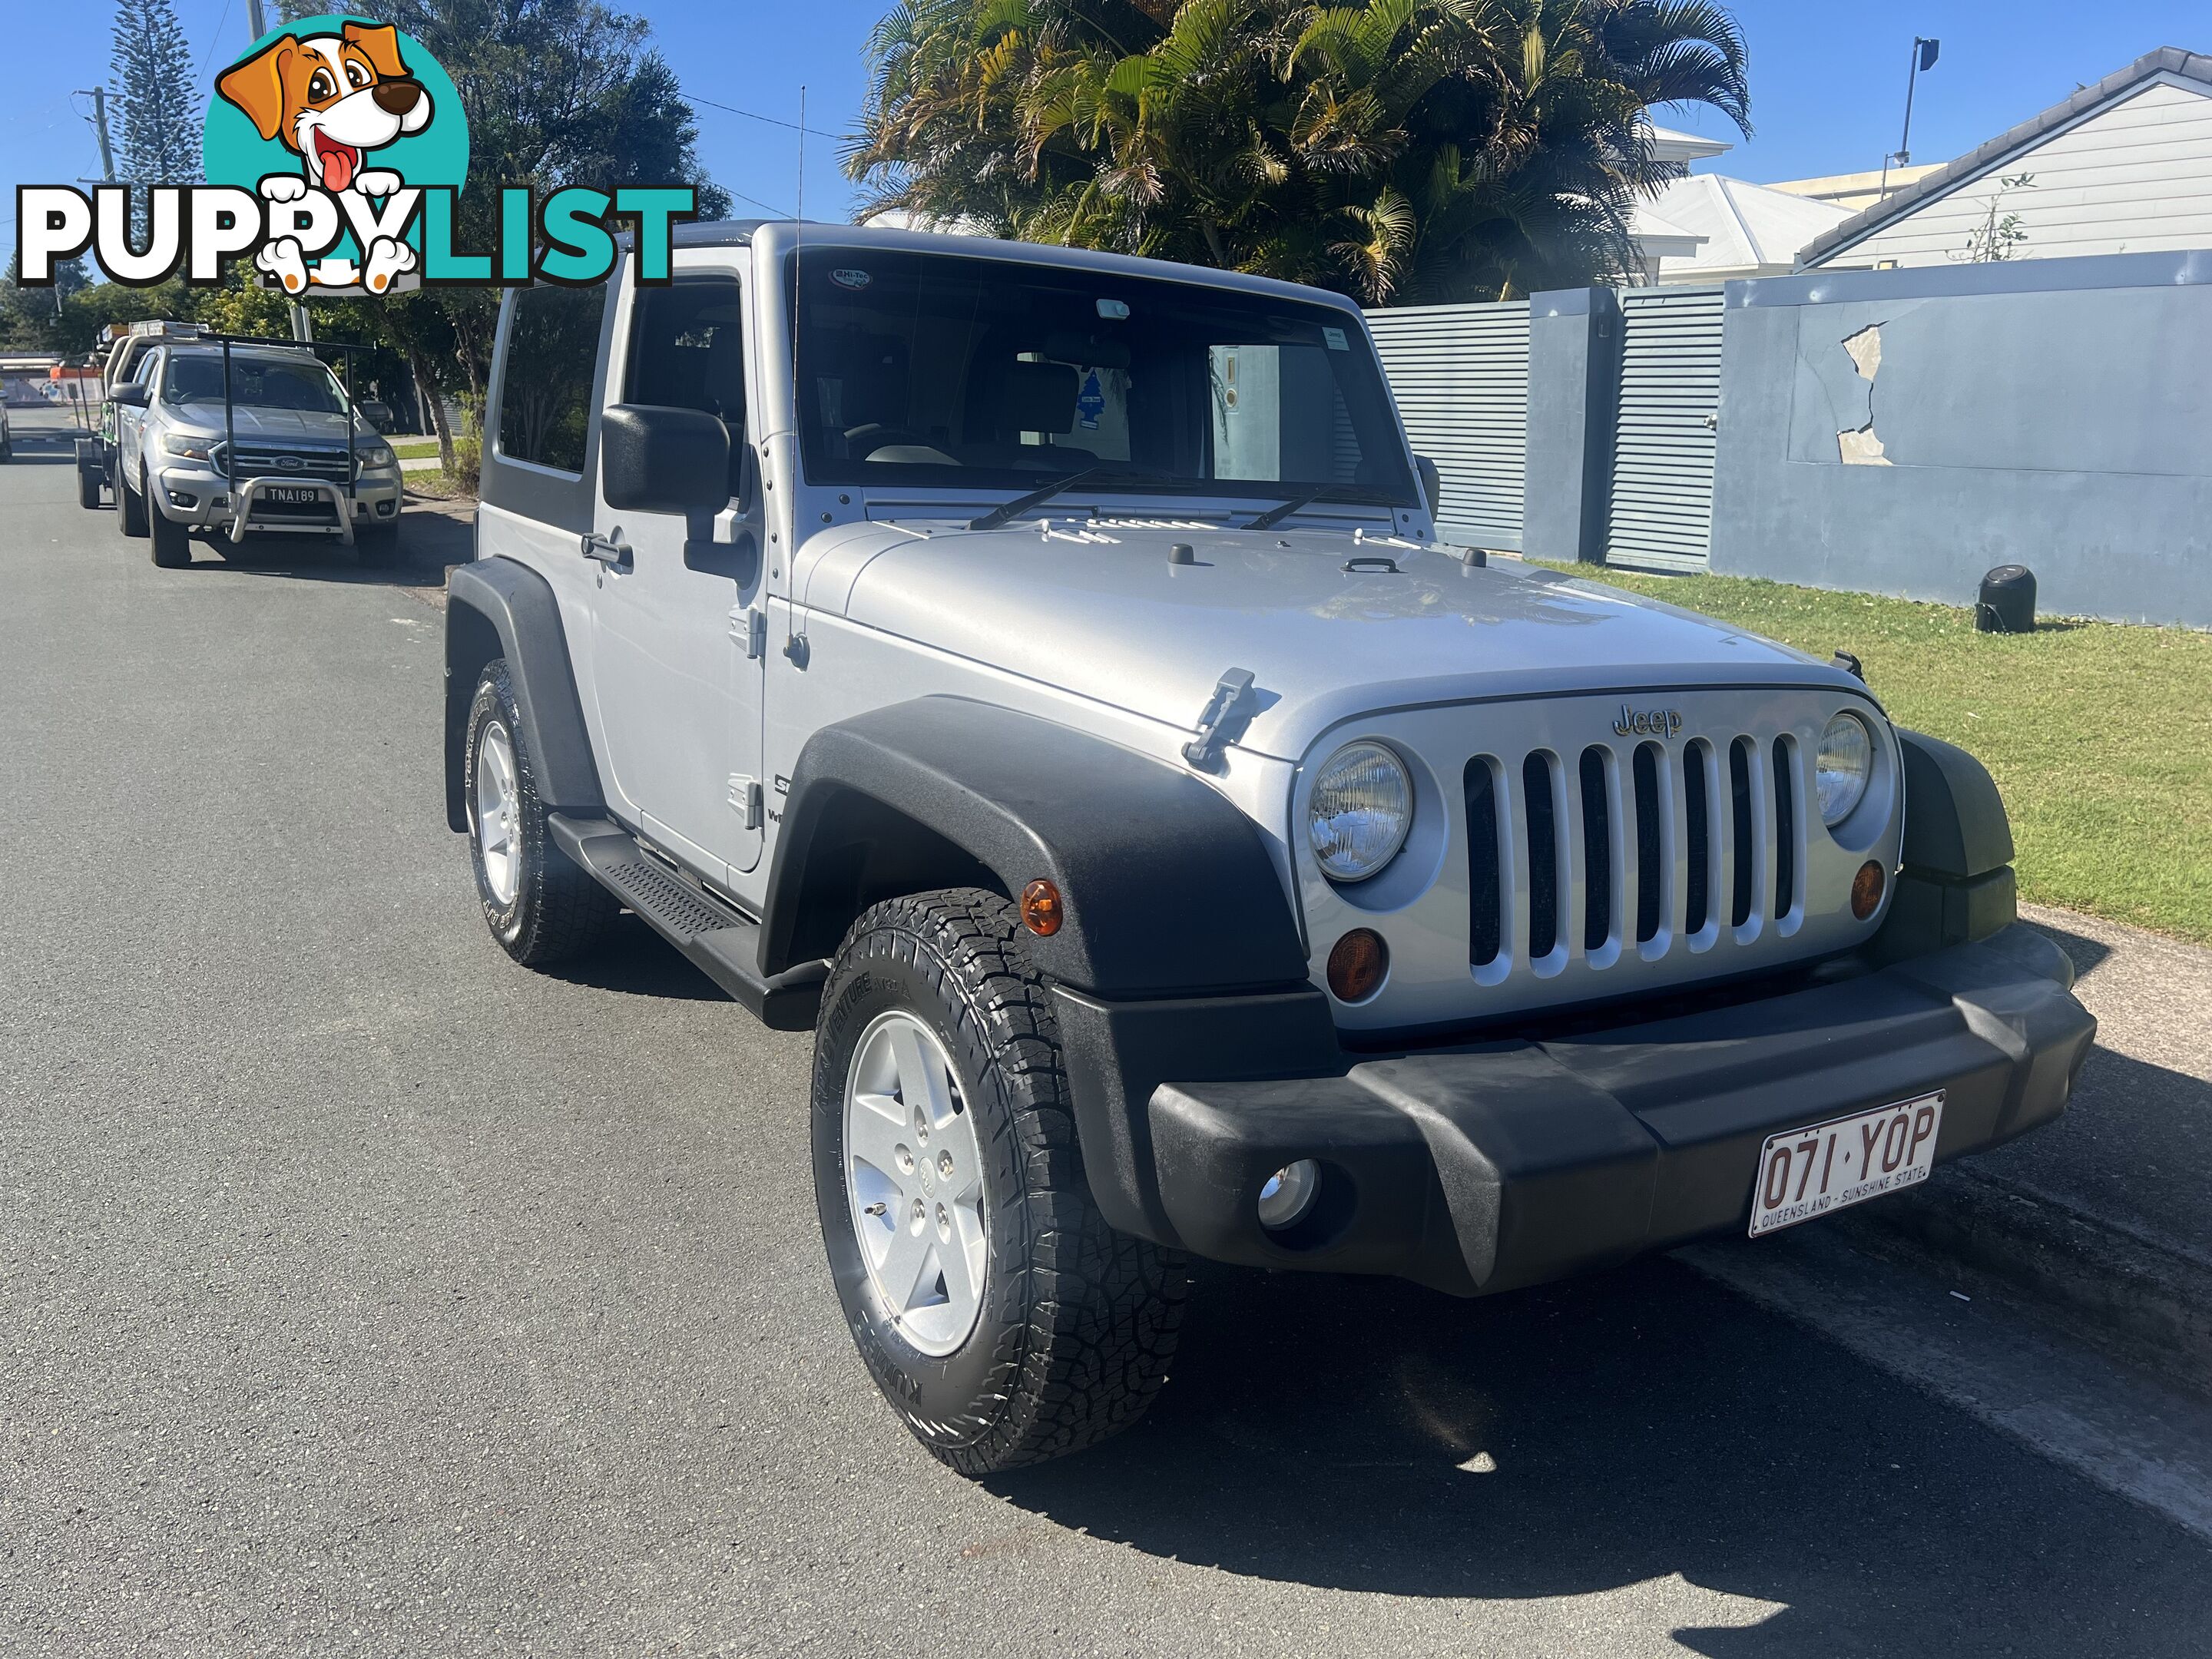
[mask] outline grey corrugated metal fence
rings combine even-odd
[[[1522,548],[1528,373],[1528,306],[1524,301],[1487,304],[1391,308],[1369,313],[1369,321],[1413,449],[1437,464],[1444,490],[1439,527],[1448,538],[1469,544],[1516,551]]]
[[[1620,295],[1623,338],[1606,548],[1607,562],[1666,569],[1702,569],[1710,554],[1724,295],[1715,286],[1630,289]]]

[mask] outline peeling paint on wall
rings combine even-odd
[[[1885,455],[1883,441],[1875,433],[1871,392],[1869,393],[1869,418],[1863,427],[1839,430],[1838,436],[1839,457],[1844,465],[1892,465]],[[1875,381],[1881,363],[1881,325],[1875,322],[1856,331],[1840,342],[1862,379],[1871,384]]]

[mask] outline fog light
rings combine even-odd
[[[1886,876],[1882,866],[1878,861],[1869,860],[1862,866],[1853,879],[1850,895],[1850,907],[1855,918],[1863,921],[1869,918],[1879,907],[1886,888]]]
[[[1348,1004],[1364,1001],[1379,988],[1387,973],[1389,959],[1388,946],[1380,934],[1370,928],[1356,928],[1343,935],[1332,948],[1325,972],[1329,990],[1339,1000]]]
[[[1261,1226],[1270,1231],[1281,1231],[1294,1226],[1310,1212],[1320,1191],[1320,1168],[1314,1159],[1301,1158],[1272,1174],[1262,1186],[1255,1206]]]
[[[1021,919],[1029,930],[1040,936],[1048,937],[1059,932],[1064,920],[1064,910],[1060,894],[1055,884],[1048,879],[1040,878],[1030,882],[1023,890],[1019,908]]]

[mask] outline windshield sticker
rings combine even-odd
[[[1126,320],[1130,315],[1130,308],[1127,302],[1114,299],[1100,298],[1096,301],[1096,311],[1101,319],[1111,320]]]
[[[854,268],[838,268],[831,270],[830,274],[832,281],[842,288],[857,292],[869,286],[872,279],[871,275],[867,270]]]
[[[1081,425],[1085,429],[1097,430],[1106,401],[1097,370],[1092,368],[1087,371],[1077,403]]]
[[[1332,350],[1346,351],[1350,349],[1345,331],[1340,328],[1331,326],[1324,326],[1322,331],[1327,347]]]

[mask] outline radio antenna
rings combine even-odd
[[[792,314],[793,442],[796,454],[800,406],[799,358],[800,249],[803,230],[805,118],[807,87],[803,83],[799,89],[799,106],[797,173],[794,202],[794,229],[792,270]]]
[[[801,287],[800,256],[803,228],[806,87],[803,82],[799,88],[799,111],[790,306],[792,397],[792,428],[789,440],[793,466],[790,482],[793,507],[803,470],[800,447],[800,416],[799,341]],[[784,653],[786,658],[803,666],[800,641],[796,638],[796,558],[799,520],[794,511],[791,522],[795,542],[785,556],[795,567],[786,597],[787,637]]]

